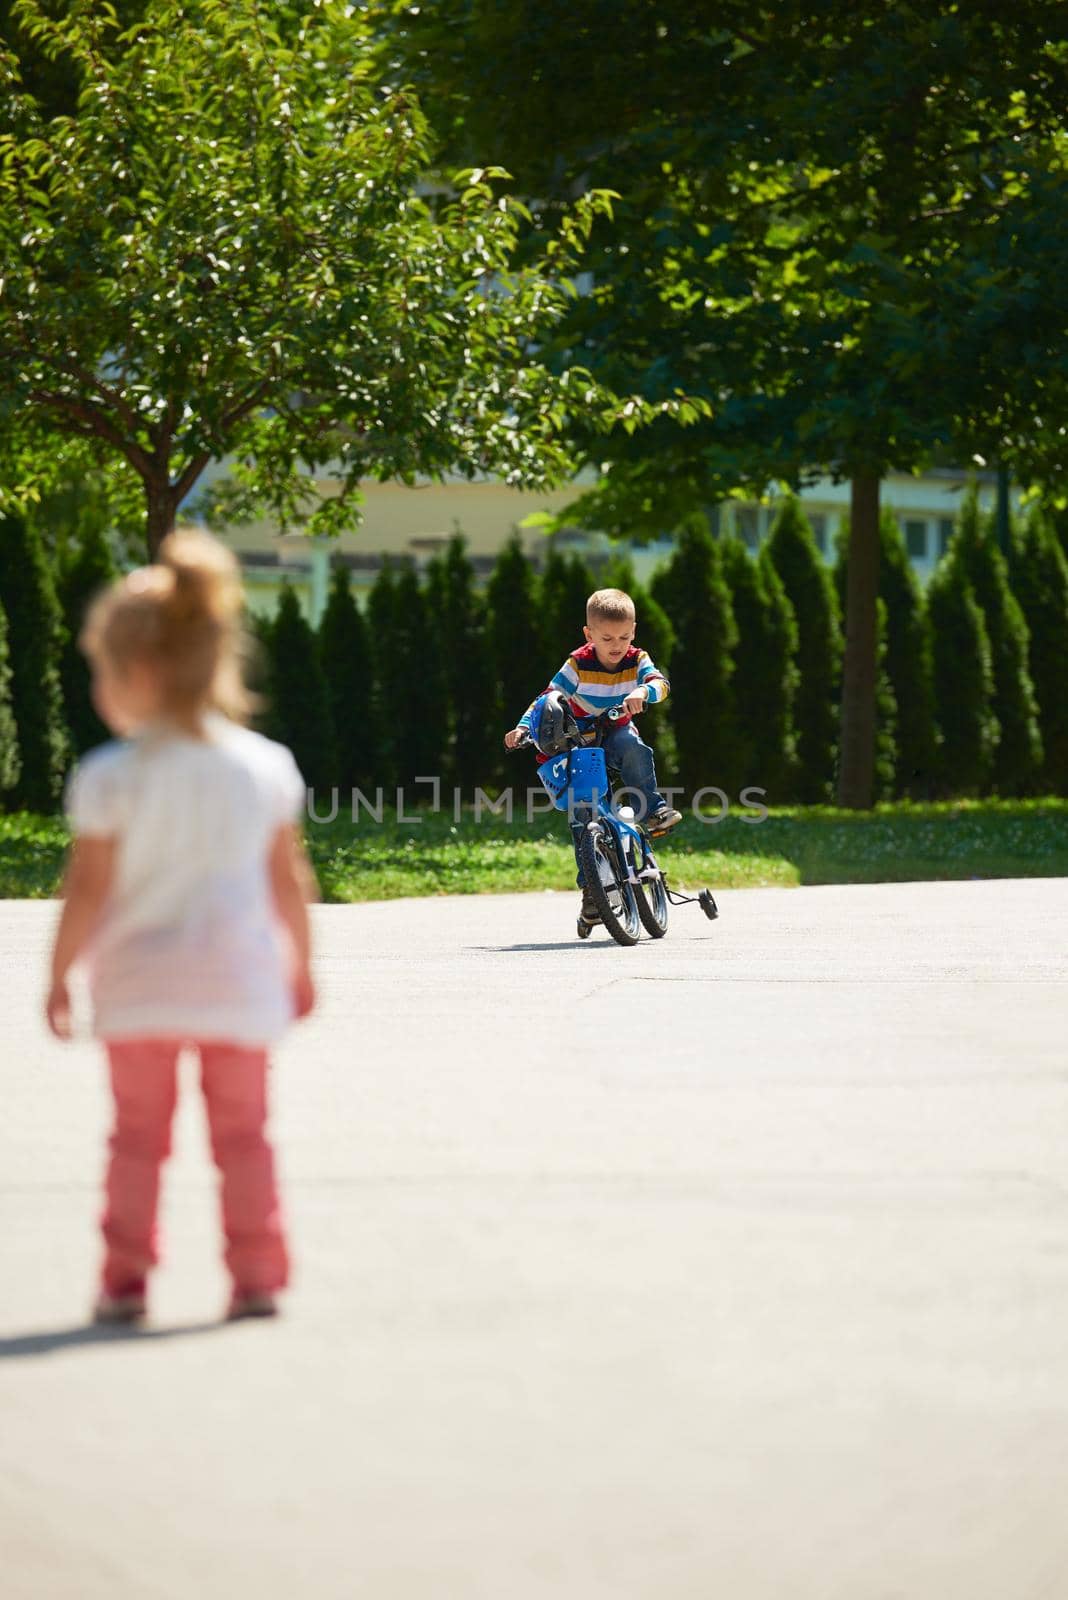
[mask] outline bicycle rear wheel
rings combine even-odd
[[[636,945],[640,936],[640,915],[635,892],[620,861],[615,838],[600,822],[591,822],[581,837],[580,849],[584,882],[597,907],[604,925],[614,940],[622,946]]]
[[[641,880],[637,890],[637,907],[642,924],[651,938],[661,938],[666,934],[668,926],[669,904],[663,873],[658,873],[656,877]]]

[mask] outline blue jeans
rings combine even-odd
[[[641,738],[633,721],[614,728],[604,737],[602,746],[608,768],[617,772],[623,785],[636,793],[623,796],[623,803],[632,805],[638,822],[645,821],[666,804],[657,786],[653,751]],[[577,884],[581,889],[584,885],[579,845],[584,823],[572,822],[571,829],[578,871]]]

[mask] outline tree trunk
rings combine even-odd
[[[157,561],[160,546],[163,540],[175,527],[177,505],[169,479],[159,481],[145,480],[146,510],[146,538],[149,562]]]
[[[841,712],[841,737],[838,799],[841,806],[869,810],[873,804],[876,733],[877,603],[880,550],[880,478],[873,472],[856,473],[851,482],[851,513],[846,606],[846,631]]]

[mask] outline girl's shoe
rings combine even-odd
[[[279,1310],[276,1298],[272,1293],[264,1291],[246,1291],[234,1290],[226,1316],[227,1322],[257,1318],[268,1318],[276,1316]]]
[[[102,1288],[94,1307],[92,1320],[96,1326],[116,1326],[136,1324],[145,1318],[147,1310],[146,1288],[144,1279],[128,1281],[113,1292]]]

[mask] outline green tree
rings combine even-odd
[[[793,714],[798,685],[796,620],[784,587],[764,545],[754,562],[741,539],[731,537],[720,541],[723,566],[738,632],[733,683],[740,782],[764,788],[774,804],[788,795],[796,759]]]
[[[338,763],[328,684],[320,660],[316,635],[302,613],[296,592],[287,581],[282,587],[276,616],[269,630],[268,705],[265,725],[269,733],[290,748],[309,788],[317,791],[317,805],[320,810],[326,805],[332,787],[339,786]]]
[[[497,766],[500,741],[494,679],[488,639],[486,608],[475,582],[475,573],[462,536],[454,535],[443,554],[431,561],[427,575],[427,593],[436,635],[435,649],[439,652],[444,671],[449,713],[450,743],[445,776],[469,794],[475,786],[483,786]]]
[[[1068,632],[1068,560],[1046,513],[1036,507],[1015,533],[1012,546],[1011,583],[1030,632],[1029,662],[1039,709],[1039,720],[1044,756],[1040,782],[1047,791],[1063,795],[1068,794]]]
[[[702,517],[691,517],[679,531],[674,557],[654,576],[652,595],[670,619],[676,637],[671,657],[671,694],[668,704],[677,747],[679,780],[690,797],[705,786],[718,786],[728,793],[739,771],[733,707],[733,654],[737,638],[729,591],[724,578],[719,549]]]
[[[991,783],[1001,795],[1033,793],[1042,764],[1042,749],[1035,695],[1028,665],[1029,634],[1024,615],[1010,588],[1006,561],[997,547],[992,521],[981,516],[974,490],[966,497],[949,555],[962,565],[976,600],[982,610],[989,640],[994,681],[993,711],[1000,731],[991,776]]]
[[[880,697],[887,706],[887,687],[893,699],[896,755],[893,793],[920,798],[929,795],[936,775],[937,739],[934,714],[930,626],[921,586],[909,558],[896,516],[886,508],[880,518],[879,598],[885,607],[884,629],[881,633]],[[849,540],[847,527],[839,531],[835,580],[840,603],[844,605],[847,581]],[[879,760],[885,776],[887,727],[885,715],[876,718],[882,745]],[[881,683],[884,671],[889,684]]]
[[[991,778],[1000,733],[993,708],[994,680],[990,644],[982,610],[969,583],[963,563],[949,555],[941,561],[929,583],[927,598],[932,630],[933,680],[936,716],[942,735],[939,765],[942,787],[950,795],[974,795],[984,791]]]
[[[373,660],[368,626],[352,591],[349,569],[338,565],[333,574],[329,596],[318,631],[319,657],[326,683],[336,742],[337,768],[335,780],[346,794],[357,786],[370,796],[380,778],[377,727],[377,698],[375,694]]]
[[[64,632],[60,669],[65,716],[75,753],[79,756],[111,736],[109,731],[97,714],[91,698],[91,676],[87,662],[79,647],[79,638],[89,603],[117,574],[105,532],[99,523],[92,522],[85,527],[77,541],[69,541],[59,558],[57,590],[63,616]]]
[[[861,1],[847,10],[787,0],[755,4],[599,3],[583,8],[443,0],[433,7],[393,8],[391,45],[426,92],[432,113],[457,147],[476,144],[508,165],[528,193],[546,197],[545,213],[576,184],[610,182],[622,199],[590,242],[594,292],[578,299],[556,335],[558,359],[590,349],[594,374],[655,404],[681,393],[696,410],[686,436],[675,425],[680,412],[642,429],[623,412],[607,440],[574,419],[581,456],[611,469],[564,517],[614,531],[659,530],[738,485],[800,480],[817,467],[850,481],[853,542],[841,711],[840,800],[869,805],[874,772],[880,479],[891,468],[911,470],[947,449],[1046,465],[1064,481],[1062,432],[1068,408],[1062,353],[1068,326],[1068,183],[1062,120],[1068,77],[1059,11],[1050,0],[1004,10]]]
[[[11,705],[11,674],[8,641],[8,621],[2,605],[0,603],[0,793],[9,793],[18,782],[20,770],[20,760],[17,728]]]
[[[64,717],[60,662],[65,633],[59,603],[39,534],[24,517],[10,516],[0,520],[0,601],[7,615],[11,676],[11,703],[18,733],[20,768],[18,781],[10,793],[8,803],[17,808],[43,812],[56,810],[71,753],[69,736]]]
[[[538,584],[538,604],[543,635],[545,660],[552,663],[553,672],[583,640],[587,598],[598,586],[589,564],[575,553],[567,554],[550,547]]]
[[[331,531],[358,522],[358,484],[363,478],[496,472],[511,484],[541,485],[567,471],[566,414],[571,401],[596,411],[604,397],[586,373],[553,376],[531,353],[566,303],[566,274],[605,197],[589,194],[569,209],[543,250],[520,266],[513,259],[523,214],[485,168],[455,176],[443,199],[418,188],[432,161],[429,131],[410,93],[376,79],[367,12],[334,0],[281,13],[252,0],[150,0],[138,28],[121,36],[111,8],[78,5],[55,17],[40,0],[20,0],[16,12],[39,54],[69,70],[78,91],[76,115],[54,117],[53,89],[22,73],[18,54],[0,45],[4,127],[0,165],[0,408],[9,419],[90,442],[106,470],[135,476],[142,486],[151,554],[212,458],[233,458],[233,478],[215,504],[236,514],[268,505],[283,522]],[[320,496],[309,473],[334,480],[339,493]]]
[[[797,797],[802,803],[823,803],[832,797],[837,757],[838,700],[841,677],[842,643],[839,608],[833,580],[816,546],[812,531],[797,499],[789,495],[778,511],[766,546],[767,557],[781,581],[795,617],[800,675],[794,707],[797,754],[794,784]]]

